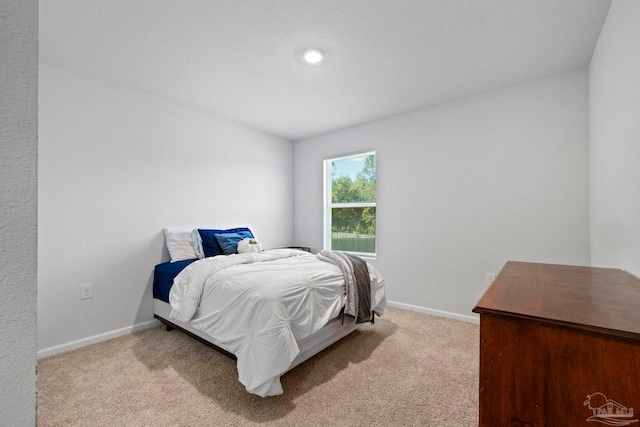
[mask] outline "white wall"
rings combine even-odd
[[[537,81],[351,128],[298,142],[294,144],[295,210],[295,239],[298,245],[309,245],[318,251],[322,246],[322,160],[327,157],[372,148],[377,150],[378,205],[377,210],[378,257],[375,263],[386,278],[389,300],[463,317],[471,315],[471,310],[485,289],[485,274],[499,271],[507,260],[589,265],[588,173],[588,72],[584,69]]]
[[[636,0],[614,0],[611,6],[593,55],[589,69],[590,83],[590,185],[591,257],[593,265],[626,269],[640,278],[640,3]]]
[[[36,286],[37,138],[37,32],[38,26],[37,1],[7,0],[0,5],[0,142],[1,146],[0,169],[0,274],[0,424],[8,426],[27,426],[36,424]]]
[[[292,143],[200,112],[158,97],[83,76],[47,63],[40,63],[39,225],[38,345],[42,355],[75,347],[104,337],[95,335],[128,332],[132,327],[152,320],[151,276],[154,265],[168,259],[162,232],[163,227],[185,228],[250,226],[266,248],[293,244]],[[80,284],[93,284],[93,298],[80,301]]]

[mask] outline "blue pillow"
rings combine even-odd
[[[237,254],[237,247],[239,242],[246,238],[254,238],[250,233],[241,231],[234,233],[226,233],[216,234],[215,236],[225,255]]]
[[[243,232],[247,234],[245,237],[254,238],[254,236],[249,228],[242,227],[225,230],[221,229],[198,229],[202,242],[202,246],[205,258],[224,254],[224,252],[216,238],[216,234],[237,233]]]

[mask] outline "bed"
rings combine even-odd
[[[286,372],[360,327],[354,318],[343,313],[347,302],[345,283],[350,278],[338,264],[329,262],[316,255],[295,249],[278,249],[253,253],[207,255],[202,259],[189,259],[159,264],[154,270],[154,316],[170,328],[176,328],[237,360],[239,380],[250,393],[265,397],[284,393],[279,378]],[[386,305],[383,277],[372,265],[365,263],[370,283],[369,306],[370,318],[365,321],[373,321],[374,315],[382,315]]]

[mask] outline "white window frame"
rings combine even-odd
[[[376,222],[375,249],[375,253],[365,252],[344,251],[358,256],[370,258],[376,258],[378,247],[377,200],[377,188],[376,191],[376,202],[338,203],[332,203],[332,176],[331,165],[333,161],[367,156],[372,155],[376,156],[376,186],[377,184],[377,157],[376,150],[367,150],[365,151],[343,155],[329,157],[324,159],[323,164],[323,171],[324,175],[323,180],[324,205],[323,226],[323,246],[325,249],[332,250],[331,244],[332,240],[332,209],[336,207],[345,208],[376,207]]]

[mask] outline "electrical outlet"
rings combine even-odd
[[[80,286],[81,292],[80,299],[87,299],[92,298],[92,284],[86,284]]]
[[[487,273],[486,276],[486,286],[488,287],[492,284],[496,277],[496,274],[494,273]]]

